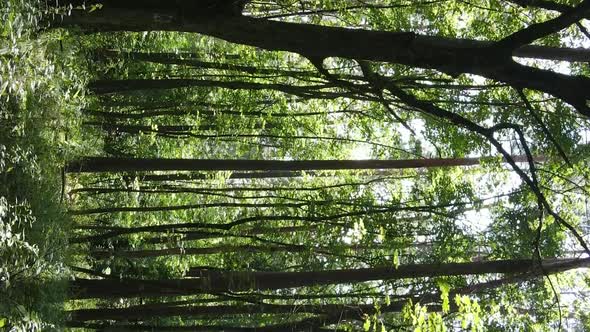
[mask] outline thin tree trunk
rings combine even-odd
[[[228,332],[281,332],[283,331],[272,330],[262,327],[239,327],[227,325],[190,325],[184,326],[162,325],[158,325],[138,324],[134,325],[128,324],[117,324],[111,325],[104,323],[86,323],[82,321],[76,321],[70,320],[65,323],[66,327],[73,328],[80,328],[94,330],[100,332],[126,332],[130,331],[151,332],[209,332],[213,331]]]
[[[375,313],[375,305],[349,304],[348,305],[336,304],[307,305],[303,304],[292,305],[270,304],[259,304],[255,305],[226,305],[204,306],[174,306],[155,308],[145,307],[139,306],[130,308],[106,309],[85,309],[73,310],[66,312],[71,316],[73,321],[106,320],[112,320],[143,319],[155,317],[169,317],[180,316],[184,318],[209,316],[218,317],[230,316],[244,314],[279,314],[308,313],[333,316],[331,315],[341,314],[348,319],[352,318],[361,319],[363,313],[370,314]],[[400,312],[406,302],[396,302],[389,305],[380,306],[380,313],[393,312]]]
[[[154,206],[144,206],[134,207],[130,206],[120,207],[111,207],[75,210],[71,210],[67,213],[71,215],[87,215],[105,213],[138,212],[136,213],[174,211],[200,209],[215,208],[301,208],[309,205],[313,203],[246,203],[224,202],[218,202],[216,203],[204,203],[180,205]]]
[[[186,231],[176,234],[177,236],[172,235],[164,237],[160,237],[144,238],[142,242],[144,243],[151,244],[176,243],[176,241],[191,241],[205,239],[229,237],[243,237],[252,239],[252,236],[262,235],[277,234],[300,232],[308,232],[316,229],[318,226],[310,224],[311,225],[278,227],[257,227],[247,230],[240,231],[242,235],[230,234],[219,232],[198,232]],[[84,240],[79,242],[85,242]]]
[[[252,228],[248,230],[242,230],[241,235],[233,234],[229,234],[221,232],[187,231],[178,232],[171,235],[147,238],[143,238],[142,243],[151,244],[162,244],[177,243],[177,241],[191,241],[216,238],[227,238],[232,237],[254,239],[253,236],[260,235],[268,235],[289,233],[298,232],[312,232],[311,234],[317,230],[318,226],[313,224],[308,225],[279,227],[272,227]],[[424,231],[418,227],[411,227],[405,226],[405,233],[396,235],[400,237],[417,236],[431,237],[436,234]],[[94,240],[102,240],[116,236],[111,233],[104,236],[91,236],[80,238],[75,238],[70,241],[72,243],[82,243]],[[348,228],[349,225],[342,223],[325,223],[320,227],[324,228]]]
[[[254,253],[262,252],[267,253],[291,252],[296,253],[305,252],[314,253],[320,255],[336,256],[351,257],[348,255],[342,255],[337,252],[343,250],[348,252],[352,252],[389,249],[387,247],[379,245],[367,246],[369,245],[352,245],[328,247],[319,247],[304,245],[281,243],[282,244],[256,245],[249,244],[245,245],[224,245],[209,247],[188,248],[180,247],[160,249],[128,250],[93,250],[88,254],[96,259],[106,259],[112,257],[135,258],[147,258],[183,255],[210,255],[228,253],[243,253],[247,252]],[[431,243],[418,243],[409,245],[412,247],[428,247]]]
[[[318,75],[318,72],[314,70],[290,70],[274,68],[265,68],[228,63],[206,61],[200,60],[198,54],[187,54],[165,53],[125,52],[109,49],[99,49],[94,52],[100,56],[105,56],[115,58],[128,58],[134,60],[163,64],[178,65],[198,68],[201,69],[213,69],[227,71],[236,71],[256,75],[278,75],[290,77],[315,78],[322,80],[325,79]],[[354,79],[362,80],[364,78],[357,75]]]
[[[262,179],[285,178],[294,178],[303,176],[303,173],[298,171],[290,171],[271,170],[267,171],[243,172],[233,172],[227,176],[227,179]],[[175,174],[151,174],[139,175],[138,177],[140,181],[158,182],[177,181],[211,180],[214,176],[201,173],[177,173]],[[305,173],[309,175],[309,172]]]
[[[415,178],[412,176],[389,176],[361,182],[339,183],[338,184],[310,187],[282,187],[278,186],[264,187],[241,187],[233,186],[220,188],[200,187],[192,187],[176,185],[167,185],[145,186],[138,189],[125,188],[99,187],[89,187],[72,189],[68,192],[71,194],[86,193],[97,194],[120,193],[140,193],[149,194],[182,193],[224,192],[267,192],[290,191],[318,191],[322,190],[346,187],[367,186],[373,183],[377,183],[386,180],[401,180]]]
[[[127,133],[131,134],[150,133],[177,135],[181,136],[190,134],[196,131],[209,131],[218,130],[221,128],[216,125],[200,125],[196,126],[188,125],[158,125],[154,126],[138,125],[114,123],[108,122],[92,121],[83,122],[83,125],[99,127],[106,131],[111,132]],[[263,126],[258,124],[251,128],[255,130],[266,129],[270,129],[276,127],[272,124],[267,123]]]
[[[150,90],[173,89],[192,87],[217,88],[235,90],[247,90],[251,91],[270,90],[282,92],[286,94],[304,98],[323,99],[331,99],[350,96],[349,92],[339,92],[323,91],[326,89],[335,88],[333,83],[315,84],[303,86],[278,83],[263,83],[240,81],[225,81],[201,79],[183,79],[137,79],[115,80],[99,80],[89,83],[88,88],[96,94],[108,94],[142,90]],[[366,100],[368,99],[377,101],[377,98],[372,98],[359,96],[357,99]]]
[[[213,119],[218,116],[223,115],[242,117],[286,118],[292,118],[311,117],[320,115],[325,116],[336,114],[341,114],[366,115],[366,112],[357,110],[336,110],[328,112],[324,111],[283,113],[273,112],[267,112],[252,110],[239,111],[219,109],[199,109],[189,106],[189,107],[169,109],[163,109],[133,112],[111,112],[86,109],[83,113],[97,117],[108,119],[139,119],[152,118],[161,116],[165,116],[169,117],[176,116],[197,115]],[[153,128],[151,132],[160,132]],[[119,131],[126,130],[124,126]],[[197,134],[195,137],[199,137]]]

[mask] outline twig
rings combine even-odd
[[[540,241],[543,223],[544,216],[544,212],[541,200],[538,200],[539,210],[540,208],[539,220],[539,224],[537,228],[537,233],[534,245],[535,251],[535,255],[538,261],[539,265],[544,277],[547,278],[555,298],[555,303],[557,303],[559,316],[558,331],[562,331],[562,312],[560,302],[559,295],[552,281],[548,272],[543,265],[543,260],[540,248]]]
[[[586,37],[590,39],[590,32],[585,28],[581,22],[577,22],[576,25],[579,29]]]
[[[570,224],[554,211],[539,187],[536,175],[534,160],[525,139],[524,134],[518,125],[507,123],[501,123],[489,128],[483,127],[472,121],[458,114],[445,110],[434,104],[420,100],[392,84],[388,84],[385,88],[406,104],[419,110],[424,113],[432,115],[436,117],[445,119],[454,124],[476,133],[486,138],[498,151],[504,157],[506,161],[519,176],[529,187],[543,206],[546,211],[571,232],[584,249],[586,253],[590,255],[590,249],[581,234]],[[511,154],[507,152],[499,141],[494,137],[494,133],[502,129],[513,129],[519,136],[522,146],[525,151],[530,167],[531,177],[528,176],[525,171],[518,166]]]
[[[543,132],[552,143],[555,147],[557,151],[564,160],[568,165],[568,166],[572,167],[572,164],[567,155],[563,149],[545,125],[542,120],[540,116],[538,115],[533,107],[524,93],[522,89],[517,89],[518,94],[525,104],[527,109],[531,115],[541,128]]]
[[[415,131],[408,125],[406,121],[399,116],[391,107],[385,98],[383,92],[383,88],[374,83],[374,79],[376,76],[372,69],[370,67],[367,62],[363,61],[358,61],[360,67],[365,77],[372,85],[376,87],[375,91],[378,97],[382,104],[391,115],[414,136],[416,135]]]

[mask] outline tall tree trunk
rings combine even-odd
[[[375,305],[370,305],[348,304],[350,305],[332,304],[310,305],[301,304],[293,305],[267,304],[259,304],[257,305],[226,305],[204,306],[172,306],[156,308],[143,308],[140,306],[124,309],[87,309],[73,310],[68,312],[71,316],[73,320],[81,321],[96,320],[111,320],[144,319],[154,317],[167,317],[180,316],[184,318],[210,316],[216,317],[229,316],[243,314],[293,314],[294,312],[330,315],[341,313],[344,317],[361,319],[363,313],[371,314],[375,312]],[[380,308],[381,312],[400,312],[405,302],[400,303],[398,302]]]
[[[113,132],[134,134],[147,133],[152,133],[183,136],[188,135],[191,133],[202,131],[209,131],[222,129],[218,125],[212,124],[194,126],[192,125],[158,125],[154,126],[142,125],[126,124],[106,122],[96,121],[89,121],[87,122],[83,122],[83,125],[99,127],[108,132]],[[266,129],[271,129],[276,126],[267,123],[263,126],[259,124],[254,125],[251,129],[257,130]]]
[[[422,159],[388,160],[296,160],[292,161],[270,160],[193,159],[160,159],[138,158],[94,157],[87,157],[68,163],[65,168],[66,172],[72,173],[95,172],[129,172],[152,171],[288,171],[336,170],[381,169],[401,169],[479,165],[482,158],[444,158]],[[526,162],[526,156],[514,156],[515,161]],[[537,161],[544,160],[540,156]]]
[[[209,255],[225,253],[243,253],[247,252],[254,253],[263,252],[268,253],[291,252],[295,253],[304,252],[313,253],[326,256],[334,256],[351,257],[349,255],[339,253],[342,249],[351,252],[387,249],[387,247],[376,245],[371,246],[365,245],[352,245],[329,247],[320,247],[305,245],[282,243],[276,243],[278,244],[258,245],[249,244],[245,245],[222,245],[210,247],[198,247],[194,248],[188,247],[180,247],[160,249],[128,250],[92,250],[89,255],[97,259],[104,259],[112,257],[137,258],[160,257],[182,255]],[[429,247],[430,243],[416,243],[409,246],[416,248]]]
[[[94,279],[76,279],[70,283],[70,295],[71,299],[172,296],[235,291],[262,290],[271,290],[333,284],[353,283],[378,280],[395,280],[407,278],[412,278],[487,274],[494,273],[524,273],[536,270],[533,260],[501,260],[485,262],[405,265],[394,267],[351,269],[305,272],[236,272],[201,270],[191,270],[188,275],[193,278],[185,279],[155,280],[111,279],[98,280]],[[543,260],[543,269],[549,273],[582,267],[587,267],[590,263],[590,258],[585,259]]]
[[[225,115],[243,117],[282,118],[287,118],[310,117],[321,115],[325,116],[335,114],[352,114],[365,115],[366,112],[355,110],[336,110],[328,112],[324,111],[308,112],[293,112],[287,113],[267,112],[252,110],[237,111],[222,109],[197,109],[192,106],[183,106],[171,109],[142,110],[131,112],[111,112],[95,110],[83,110],[86,114],[107,119],[142,119],[163,116],[171,117],[176,116],[197,115],[207,117],[206,119],[213,119],[217,116],[221,115]],[[161,80],[165,89],[168,85],[166,81],[176,81],[174,80]],[[154,132],[159,132],[154,128],[150,128]],[[127,127],[120,127],[120,132]],[[125,89],[132,89],[131,85]],[[123,81],[117,81],[118,85]],[[110,84],[114,84],[113,80]],[[101,82],[96,81],[97,84]],[[134,127],[132,130],[136,130]]]
[[[585,51],[549,48],[522,44],[522,38],[512,38],[501,43],[494,42],[426,36],[411,32],[397,32],[375,31],[283,22],[239,16],[216,17],[210,20],[200,16],[179,18],[175,13],[162,13],[167,19],[156,18],[152,10],[126,10],[104,9],[93,12],[76,11],[61,22],[61,26],[78,25],[88,28],[135,31],[156,30],[194,32],[220,38],[232,42],[272,50],[291,51],[316,60],[332,57],[395,63],[415,67],[434,69],[454,75],[465,73],[474,74],[506,83],[520,89],[527,88],[551,94],[573,105],[580,113],[590,116],[590,107],[585,102],[590,99],[590,78],[579,76],[570,76],[519,64],[512,60],[512,56],[519,56],[570,61],[583,59],[587,62],[590,53]],[[550,22],[555,24],[543,25],[542,29],[548,26],[556,30],[577,18],[590,4],[586,0],[573,11],[569,11],[566,18]],[[535,35],[540,32],[533,27],[528,35]]]
[[[254,75],[281,75],[287,77],[317,78],[322,79],[316,70],[291,70],[272,68],[265,68],[253,66],[241,65],[233,63],[213,62],[200,60],[197,54],[156,53],[134,52],[125,52],[109,49],[99,49],[94,52],[100,56],[104,56],[116,58],[128,58],[134,60],[163,64],[177,65],[193,67],[201,69],[208,69],[237,71]],[[364,78],[360,76],[350,77],[361,81]]]
[[[268,90],[279,91],[291,95],[304,98],[323,99],[332,99],[340,97],[350,97],[350,92],[342,92],[322,91],[335,87],[332,83],[315,84],[303,86],[278,83],[263,83],[240,81],[226,81],[199,79],[191,79],[181,78],[179,79],[138,79],[116,80],[99,80],[91,82],[87,87],[93,92],[97,94],[104,94],[121,93],[130,91],[145,90],[150,90],[173,89],[190,87],[219,88],[235,90]],[[371,100],[378,101],[378,98],[365,97],[360,95],[354,99],[365,100]]]
[[[65,326],[72,328],[81,328],[90,330],[94,330],[98,332],[127,332],[131,331],[146,332],[152,332],[156,331],[161,332],[210,332],[214,331],[227,332],[277,332],[290,331],[288,330],[276,330],[263,327],[243,327],[228,325],[184,325],[186,326],[170,325],[126,324],[117,324],[111,325],[104,323],[86,323],[82,321],[70,320],[65,323]],[[296,330],[289,330],[294,332]]]
[[[173,211],[213,208],[301,208],[314,203],[285,203],[249,203],[227,202],[218,202],[216,203],[204,203],[180,205],[152,206],[139,206],[135,207],[131,206],[119,207],[112,207],[96,208],[77,210],[70,210],[69,215],[87,215],[105,213],[136,212],[139,213]]]
[[[294,178],[303,176],[303,173],[299,171],[290,171],[271,170],[267,171],[243,172],[233,172],[227,176],[227,179],[262,179],[285,178]],[[178,173],[174,174],[146,174],[138,175],[138,179],[141,181],[159,182],[174,181],[183,181],[206,180],[210,180],[213,176],[203,173]],[[310,175],[310,172],[305,173]]]
[[[152,0],[56,0],[47,0],[46,4],[53,7],[62,6],[72,6],[73,8],[88,7],[99,5],[103,6],[107,9],[123,10],[146,9],[159,12],[166,12],[174,13],[180,16],[187,14],[199,16],[205,18],[210,18],[218,16],[230,17],[239,15],[242,11],[244,6],[249,0],[201,0],[197,1],[191,0],[174,0],[170,1]]]
[[[414,178],[413,176],[400,176],[398,177],[390,176],[361,182],[346,182],[330,185],[318,186],[302,187],[260,186],[253,186],[249,187],[241,186],[230,186],[221,188],[199,187],[194,187],[178,185],[165,185],[143,186],[136,189],[128,188],[100,187],[86,187],[73,189],[68,192],[71,194],[85,193],[94,194],[123,193],[138,193],[151,194],[174,193],[185,193],[230,192],[268,192],[291,191],[318,191],[337,188],[348,187],[367,186],[373,183],[381,182],[384,180],[402,180]],[[248,175],[253,173],[244,173]],[[141,180],[147,180],[142,177]]]

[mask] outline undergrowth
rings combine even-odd
[[[0,331],[31,331],[59,329],[63,314],[63,303],[67,295],[68,263],[67,236],[71,223],[63,203],[63,166],[68,157],[82,149],[79,128],[79,111],[84,103],[83,57],[79,53],[75,36],[61,30],[45,30],[39,23],[47,16],[41,1],[21,0],[0,0]]]

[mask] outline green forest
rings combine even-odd
[[[94,331],[297,332],[590,331],[590,0],[0,0],[0,331]]]

